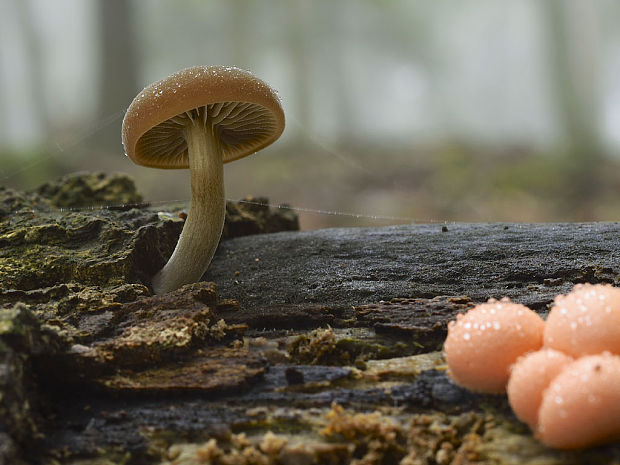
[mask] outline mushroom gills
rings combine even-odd
[[[233,151],[248,145],[256,145],[269,137],[277,124],[271,112],[266,108],[257,104],[241,102],[220,102],[193,109],[164,121],[146,132],[137,143],[136,150],[142,153],[148,153],[151,159],[166,159],[168,164],[180,167],[187,167],[188,161],[187,144],[183,132],[188,125],[197,122],[201,122],[203,126],[212,125],[221,143],[223,161],[226,162],[234,158]]]

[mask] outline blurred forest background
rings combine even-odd
[[[361,213],[362,218],[300,211],[302,227],[378,225],[414,221],[566,221],[620,220],[620,2],[615,0],[125,0],[0,0],[0,184],[26,189],[79,169],[130,172],[147,201],[189,200],[189,177],[186,171],[164,171],[134,166],[124,155],[120,139],[121,117],[134,96],[146,85],[184,67],[200,64],[234,65],[251,70],[279,91],[288,120],[283,139],[256,155],[225,166],[227,197],[234,200],[250,195],[267,196],[273,204],[286,203],[306,209]]]

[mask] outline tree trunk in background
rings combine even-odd
[[[129,0],[98,0],[98,16],[100,24],[100,67],[99,119],[101,126],[95,137],[95,143],[97,147],[116,156],[122,151],[121,138],[121,131],[122,117],[124,111],[141,88],[138,83],[138,67],[134,35],[133,7]]]
[[[8,90],[8,86],[5,77],[5,72],[0,69],[0,153],[8,144],[8,138],[9,132],[7,127],[8,123],[8,116],[10,112],[6,102],[4,92]],[[3,21],[6,21],[8,9],[5,4],[0,3],[0,28],[3,28]],[[0,176],[4,176],[3,168],[0,168]],[[2,30],[0,30],[0,40],[3,39],[2,34]],[[3,53],[0,48],[0,54]],[[0,55],[0,61],[3,57]]]
[[[44,71],[41,45],[41,41],[34,23],[34,19],[31,11],[33,7],[32,2],[28,0],[14,0],[13,2],[19,27],[27,54],[27,67],[29,75],[24,77],[29,87],[30,95],[35,107],[32,115],[36,128],[39,129],[44,137],[49,137],[51,128],[50,119],[50,115],[48,109],[48,101],[45,94],[45,81],[46,77]]]
[[[254,2],[245,0],[229,0],[225,3],[230,10],[229,17],[229,24],[234,25],[235,33],[231,34],[230,47],[230,55],[233,60],[231,64],[241,68],[253,71],[253,66],[257,61],[252,59],[252,54],[248,51],[253,49],[252,44],[252,35],[258,32],[253,27],[253,20],[255,16],[252,11]]]
[[[347,62],[347,58],[350,54],[350,48],[356,39],[349,41],[349,34],[359,32],[348,29],[348,19],[353,8],[364,8],[364,4],[352,4],[344,0],[333,2],[328,0],[322,4],[323,17],[329,26],[328,39],[333,45],[336,51],[327,54],[327,64],[332,76],[331,82],[333,99],[336,103],[334,110],[338,116],[335,129],[337,146],[344,150],[355,138],[355,129],[357,121],[357,115],[353,95],[355,90],[350,88],[353,83],[347,78],[351,73],[350,63]],[[329,50],[329,43],[323,45]]]
[[[313,119],[312,102],[313,76],[312,56],[313,52],[312,35],[309,27],[314,23],[313,9],[311,3],[304,0],[280,0],[282,7],[290,11],[286,41],[289,46],[288,54],[290,58],[291,68],[291,77],[295,90],[293,94],[295,101],[293,105],[293,114],[286,117],[296,124],[295,132],[302,145],[308,145],[308,134],[312,134]]]
[[[557,119],[566,142],[566,152],[568,168],[566,205],[567,212],[573,220],[589,220],[593,218],[589,201],[598,185],[597,178],[597,160],[604,156],[604,151],[599,130],[601,115],[600,73],[599,57],[595,51],[599,50],[599,40],[600,13],[596,2],[584,2],[580,0],[551,0],[541,2],[548,34],[551,87],[556,99]]]

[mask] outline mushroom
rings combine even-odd
[[[198,66],[181,70],[162,80],[149,85],[134,98],[125,115],[122,127],[122,139],[126,155],[135,163],[144,166],[167,169],[189,168],[191,181],[191,206],[178,242],[170,259],[152,279],[152,287],[156,294],[169,292],[189,283],[197,282],[205,272],[217,248],[225,220],[225,199],[223,177],[223,164],[250,155],[274,142],[284,130],[284,115],[279,98],[272,88],[249,72],[234,67],[212,66]]]

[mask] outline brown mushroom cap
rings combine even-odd
[[[278,96],[272,88],[249,72],[235,67],[215,66],[198,66],[181,70],[162,80],[151,84],[136,96],[126,112],[122,127],[122,139],[126,154],[137,164],[158,168],[189,168],[187,146],[183,132],[189,118],[205,118],[208,113],[219,137],[224,163],[250,155],[274,142],[284,130],[284,115]]]

